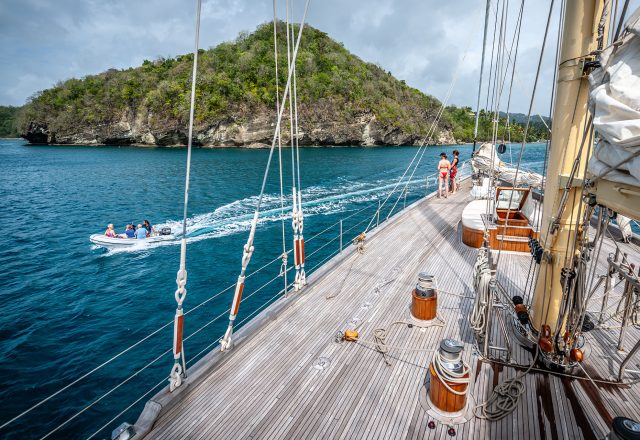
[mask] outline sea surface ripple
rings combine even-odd
[[[174,243],[112,251],[93,247],[88,235],[102,232],[111,221],[121,233],[125,224],[149,219],[154,225],[179,229],[182,217],[186,150],[121,147],[29,146],[20,140],[0,140],[0,279],[2,306],[0,323],[0,425],[49,396],[173,319],[176,305],[174,295],[180,248]],[[186,312],[234,283],[239,273],[242,254],[268,154],[266,150],[226,148],[194,150],[187,227],[188,292],[184,305]],[[375,148],[305,148],[300,151],[308,273],[338,251],[338,221],[344,217],[345,242],[362,231],[376,211],[378,201],[388,195],[416,152],[416,147],[383,147]],[[134,422],[150,395],[144,396],[154,385],[164,385],[171,366],[172,325],[160,332],[0,431],[1,438],[40,438],[90,405],[83,413],[52,433],[51,438],[85,438],[95,433],[103,439],[122,421]],[[223,334],[233,291],[229,290],[185,316],[185,349],[189,366],[202,356]],[[276,259],[282,252],[282,224],[277,160],[272,164],[249,273]],[[275,299],[283,284],[281,278],[258,290],[264,284],[278,275],[281,266],[278,260],[248,279],[238,321],[249,318]],[[407,205],[436,188],[432,178],[427,189],[424,177],[435,172],[439,153],[460,149],[462,161],[470,158],[471,146],[429,147],[409,186]],[[286,215],[291,214],[291,149],[282,150]],[[525,147],[523,165],[541,172],[544,156],[544,144]],[[289,216],[285,219],[286,247],[291,249],[291,224]],[[395,194],[382,212],[383,219],[397,198]],[[114,387],[118,387],[102,400],[98,398]],[[151,364],[133,378],[129,376]],[[138,399],[128,411],[118,414]],[[405,203],[401,198],[395,211]],[[514,158],[520,145],[514,145]]]

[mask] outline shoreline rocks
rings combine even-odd
[[[177,128],[175,122],[164,125],[151,123],[150,115],[132,115],[127,112],[112,123],[89,127],[78,125],[75,131],[68,127],[59,130],[51,129],[46,122],[37,122],[31,121],[22,137],[32,144],[67,145],[124,145],[158,147],[186,146],[188,134],[187,126]],[[312,112],[301,111],[299,122],[299,144],[305,146],[385,146],[419,145],[425,138],[419,134],[406,132],[397,127],[382,125],[374,115],[368,113],[357,116],[351,121],[339,121],[323,118]],[[241,121],[231,118],[208,125],[200,123],[194,127],[194,146],[211,148],[224,147],[267,148],[272,144],[275,127],[275,115],[268,112],[261,112],[246,120]],[[457,143],[449,129],[441,129],[430,143],[442,145],[453,145]],[[288,145],[290,136],[286,125],[282,130],[282,145]],[[309,118],[305,117],[304,113],[309,113]]]

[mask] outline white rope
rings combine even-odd
[[[174,362],[169,379],[170,385],[170,391],[172,391],[181,385],[186,372],[185,359],[182,340],[183,323],[184,319],[183,304],[187,294],[186,285],[187,281],[186,260],[186,252],[187,240],[186,240],[190,175],[195,101],[200,24],[201,6],[202,0],[197,0],[195,29],[194,56],[192,73],[187,152],[187,159],[185,181],[184,203],[183,218],[183,228],[181,242],[179,271],[177,273],[176,280],[177,288],[174,295],[176,300],[177,306],[174,319],[174,327],[173,348]]]
[[[433,368],[441,383],[449,392],[455,395],[462,396],[467,395],[468,390],[468,386],[470,382],[470,366],[460,358],[457,360],[462,363],[463,367],[461,372],[455,372],[442,366],[443,360],[439,350],[436,350],[432,362]],[[449,384],[462,385],[466,385],[465,389],[461,391],[454,390]]]
[[[304,223],[302,206],[301,191],[299,148],[299,136],[297,102],[297,85],[296,62],[289,57],[290,50],[289,40],[293,41],[295,38],[295,31],[293,23],[290,22],[291,7],[291,3],[287,0],[286,5],[287,12],[286,17],[287,34],[288,62],[289,69],[293,71],[293,87],[292,91],[289,95],[289,107],[290,125],[292,168],[292,191],[293,203],[292,222],[294,237],[294,264],[296,270],[294,284],[294,289],[298,292],[306,283],[306,276],[304,268],[304,244],[303,231]]]
[[[534,368],[535,363],[539,354],[539,345],[536,343],[536,351],[530,365],[522,367],[527,369],[512,378],[504,381],[496,385],[488,399],[483,403],[476,406],[473,410],[475,416],[479,418],[494,421],[500,420],[513,412],[516,408],[519,402],[520,398],[526,390],[523,380],[521,379],[532,370],[542,371]],[[510,365],[502,362],[496,362],[503,365]],[[480,415],[476,412],[480,408]],[[489,359],[491,362],[495,362]]]
[[[401,347],[389,345],[387,343],[388,334],[393,327],[397,325],[410,325],[418,328],[425,329],[432,327],[443,327],[447,323],[439,316],[435,316],[437,318],[426,324],[421,324],[404,321],[396,321],[392,323],[386,328],[375,328],[373,334],[374,338],[374,342],[363,340],[357,340],[360,342],[367,344],[372,344],[379,353],[381,353],[386,364],[390,366],[391,362],[389,361],[388,352],[392,349],[402,351],[433,351],[433,349],[423,349],[411,347]],[[394,280],[392,280],[385,283],[388,284]],[[385,285],[384,281],[381,285]]]
[[[486,337],[486,324],[487,308],[491,306],[491,291],[490,287],[491,277],[491,273],[488,256],[489,250],[485,248],[480,248],[477,257],[473,272],[473,283],[476,294],[474,301],[473,308],[469,320],[470,326],[479,339]]]
[[[287,278],[287,256],[285,226],[284,199],[283,168],[282,153],[281,130],[278,130],[277,137],[278,144],[280,197],[281,211],[282,244],[283,252],[279,258],[282,260],[281,268],[280,272],[284,280],[284,285],[285,293],[288,285]],[[277,25],[276,0],[273,0],[273,20],[274,42],[275,79],[276,85],[276,114],[280,114],[279,88],[278,65],[277,34]]]
[[[262,202],[277,139],[278,134],[280,130],[284,108],[283,104],[280,109],[264,174],[260,192],[258,199],[247,242],[244,247],[241,270],[236,284],[236,288],[229,317],[229,324],[226,332],[221,342],[221,350],[231,349],[232,343],[231,339],[234,323],[239,309],[243,288],[244,290],[245,273],[254,250],[253,242],[255,235]],[[295,63],[308,10],[310,0],[306,0],[304,11],[297,39],[293,52],[292,61]],[[292,81],[292,69],[288,69],[287,81],[283,95],[282,103],[285,102],[290,93]]]

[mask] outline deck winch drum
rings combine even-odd
[[[445,339],[441,341],[439,349],[435,354],[429,368],[430,379],[428,392],[430,401],[438,410],[449,413],[461,412],[465,407],[467,400],[470,376],[469,367],[462,361],[462,352],[463,346],[461,342],[451,339]]]
[[[615,417],[612,422],[611,430],[608,437],[609,440],[635,440],[640,438],[640,424],[634,420],[624,417]]]
[[[418,282],[412,292],[411,315],[418,320],[431,320],[435,318],[437,313],[437,290],[435,286],[435,281],[434,276],[422,271],[418,276]]]

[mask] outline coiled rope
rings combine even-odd
[[[476,417],[492,421],[497,421],[502,419],[514,411],[518,404],[520,398],[527,389],[521,379],[532,370],[539,354],[539,347],[536,343],[536,352],[532,361],[526,370],[511,378],[500,383],[495,387],[487,400],[483,403],[476,406],[473,411]],[[478,414],[477,410],[480,410],[480,414]]]
[[[393,326],[402,325],[423,329],[435,327],[443,327],[447,322],[438,315],[435,319],[428,323],[424,324],[419,324],[414,322],[400,321],[395,321],[385,328],[376,328],[373,332],[374,340],[370,340],[357,338],[357,342],[363,345],[372,347],[377,351],[382,354],[384,360],[387,365],[391,365],[388,354],[390,350],[417,352],[431,352],[435,350],[431,348],[420,348],[400,346],[390,345],[386,342],[390,331]],[[344,340],[344,333],[338,332],[335,339]],[[354,330],[355,330],[360,326],[356,326]]]
[[[483,338],[486,334],[486,320],[487,308],[490,307],[491,295],[490,285],[491,281],[491,271],[489,265],[488,248],[480,248],[478,254],[477,259],[473,271],[473,284],[476,294],[471,314],[469,318],[470,326],[478,338]]]
[[[470,367],[461,357],[457,360],[461,361],[463,368],[461,372],[456,372],[443,367],[442,363],[445,362],[442,358],[439,350],[436,350],[432,361],[433,369],[440,380],[447,390],[453,394],[461,396],[466,395],[468,391],[468,386],[470,382]],[[458,385],[467,385],[464,391],[458,391],[451,388],[449,382]]]

